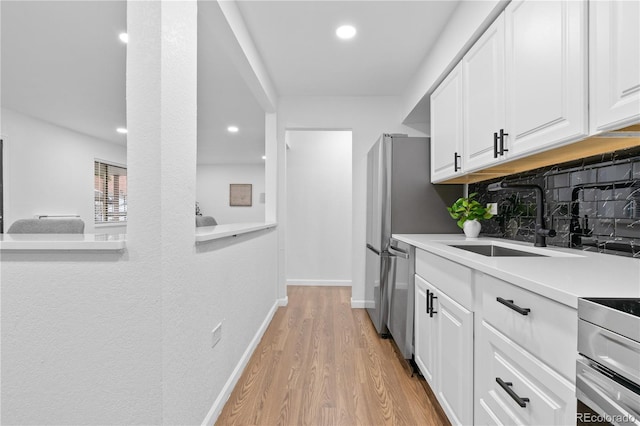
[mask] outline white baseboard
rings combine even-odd
[[[324,280],[302,279],[287,279],[287,285],[296,286],[343,286],[352,287],[352,280]]]
[[[351,307],[354,308],[358,308],[362,309],[367,308],[373,308],[375,307],[375,303],[374,301],[360,300],[354,300],[352,297],[351,302]]]
[[[288,297],[284,297],[286,298],[278,299],[277,298],[277,302],[276,300],[277,305],[281,307],[286,307],[288,304]]]
[[[256,333],[227,381],[212,406],[202,423],[202,426],[209,426],[214,425],[242,374],[252,355],[269,325],[276,311],[280,305],[279,304],[282,299],[278,299],[274,304],[267,315],[265,319]]]

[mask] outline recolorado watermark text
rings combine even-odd
[[[577,421],[584,423],[603,423],[603,422],[616,424],[623,423],[634,423],[638,420],[634,416],[630,415],[611,415],[607,414],[603,415],[591,413],[577,413]]]

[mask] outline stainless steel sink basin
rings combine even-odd
[[[452,247],[468,251],[490,257],[549,257],[541,254],[518,250],[491,244],[474,245],[470,244],[465,244],[463,245],[449,245]]]

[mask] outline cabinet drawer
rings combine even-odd
[[[473,312],[472,272],[471,269],[436,255],[430,253],[423,250],[416,249],[416,274],[420,276],[467,309]]]
[[[576,423],[576,409],[575,386],[533,355],[509,339],[489,324],[483,323],[481,329],[480,347],[478,349],[482,367],[477,373],[479,395],[476,416],[476,424],[572,425]],[[502,386],[497,380],[502,380]]]
[[[577,310],[537,294],[487,275],[478,273],[475,281],[483,288],[483,318],[494,327],[539,358],[553,366],[570,381],[575,382],[575,361],[577,346]],[[512,301],[514,307],[509,307],[499,302],[498,298],[508,301]],[[529,309],[526,315],[518,312],[518,308]]]

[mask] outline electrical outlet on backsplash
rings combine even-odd
[[[537,184],[544,189],[547,226],[556,230],[557,236],[547,239],[547,244],[551,245],[640,258],[640,147],[633,148],[539,169],[491,181],[469,184],[469,193],[478,192],[478,199],[482,204],[498,203],[498,214],[483,223],[483,235],[534,242],[536,203],[534,192],[522,189],[517,191],[507,189],[497,192],[489,192],[486,185],[502,180],[514,183]]]

